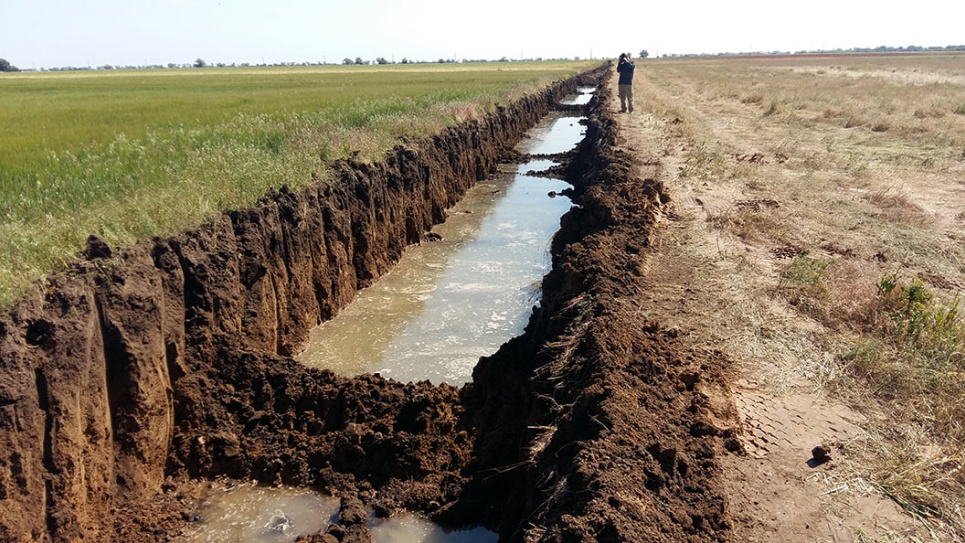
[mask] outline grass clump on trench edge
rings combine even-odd
[[[0,80],[0,228],[0,308],[13,304],[38,280],[65,266],[80,253],[89,234],[96,233],[114,246],[126,246],[153,236],[170,235],[196,226],[219,212],[251,206],[271,188],[304,186],[316,179],[326,181],[328,165],[341,158],[375,162],[403,138],[416,139],[436,134],[448,126],[480,117],[504,104],[545,87],[550,82],[590,69],[591,62],[540,62],[446,65],[124,71],[4,75]]]

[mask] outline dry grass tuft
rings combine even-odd
[[[847,443],[847,448],[860,466],[854,466],[855,471],[873,474],[868,482],[871,489],[881,492],[897,503],[904,511],[927,527],[933,537],[938,540],[961,541],[957,534],[965,533],[965,511],[960,497],[965,495],[965,449],[954,455],[942,454],[925,445],[928,439],[919,425],[913,423],[905,425],[882,426],[860,439]]]
[[[728,210],[718,213],[709,213],[706,219],[711,228],[728,232],[747,242],[761,242],[781,236],[777,233],[784,230],[779,217],[771,210],[756,210],[751,206],[743,206],[733,210]]]
[[[872,192],[867,196],[867,200],[881,210],[883,217],[896,222],[917,223],[925,222],[929,217],[921,206],[915,202],[904,192],[889,187]]]
[[[463,105],[459,106],[453,106],[448,109],[453,119],[456,123],[460,123],[472,120],[477,120],[479,116],[475,107],[467,105]]]
[[[946,111],[937,107],[934,106],[926,108],[918,108],[914,110],[913,117],[917,119],[922,119],[922,120],[930,118],[939,119],[946,115]]]
[[[784,112],[784,106],[779,100],[775,98],[770,101],[768,107],[762,116],[766,117],[779,114]]]
[[[751,91],[745,94],[741,95],[740,102],[746,104],[761,104],[764,100],[764,93],[758,90],[754,90],[756,91]]]
[[[867,125],[870,122],[867,118],[859,114],[852,114],[847,117],[844,124],[844,128],[854,128]]]
[[[872,122],[871,127],[872,132],[885,132],[891,129],[892,125],[890,120],[886,118],[879,118]]]

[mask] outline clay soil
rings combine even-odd
[[[733,407],[726,400],[723,369],[728,365],[721,353],[694,351],[640,310],[649,231],[667,197],[658,181],[633,177],[634,158],[612,149],[616,127],[606,110],[610,94],[604,86],[596,111],[591,113],[584,146],[570,158],[569,173],[580,208],[567,215],[553,245],[554,269],[544,282],[544,299],[525,333],[479,364],[472,383],[461,390],[426,383],[403,385],[372,375],[350,380],[301,367],[282,357],[221,354],[218,373],[205,376],[218,403],[207,401],[208,419],[198,433],[175,436],[176,459],[168,470],[194,479],[224,477],[317,487],[343,498],[343,512],[358,500],[386,516],[402,509],[424,512],[445,525],[486,525],[511,541],[727,541],[730,524],[719,458],[739,451]],[[153,507],[172,506],[169,523],[117,527],[124,535],[177,533],[190,518],[191,482],[170,481],[164,500],[152,502]],[[335,525],[312,540],[365,540],[365,530]]]

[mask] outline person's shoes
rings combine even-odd
[[[622,109],[618,112],[622,113],[625,113],[627,111],[624,107],[624,109]]]

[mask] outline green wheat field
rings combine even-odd
[[[80,253],[89,234],[97,233],[116,247],[154,236],[172,234],[198,225],[218,212],[250,206],[269,189],[287,184],[294,189],[311,182],[313,173],[324,182],[329,164],[340,158],[376,161],[403,138],[419,138],[437,133],[445,127],[480,116],[508,102],[591,67],[591,62],[500,63],[105,71],[3,74],[0,78],[0,307],[9,306],[46,275],[62,268]]]

